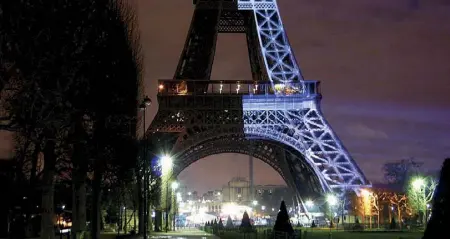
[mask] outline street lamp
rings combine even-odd
[[[331,224],[333,219],[332,212],[332,207],[336,205],[337,205],[338,201],[338,198],[334,195],[333,194],[329,194],[328,196],[327,194],[326,200],[329,206],[330,218],[330,224],[329,228],[330,228],[329,234],[329,238],[331,238]]]
[[[305,203],[306,207],[310,209],[312,209],[314,206],[314,202],[311,200],[307,200]],[[308,218],[310,222],[311,225],[312,223],[312,219],[313,221],[312,215],[313,214],[309,213],[310,214]]]
[[[64,212],[65,207],[64,203],[62,206],[61,204],[61,211],[58,216],[58,219],[60,231],[59,230],[60,238],[62,239],[63,237],[63,219],[61,218]]]
[[[139,106],[139,110],[143,111],[143,137],[144,145],[143,156],[144,188],[143,193],[144,199],[144,203],[143,207],[144,211],[144,218],[143,222],[144,224],[143,239],[147,239],[147,235],[149,215],[148,195],[149,181],[149,167],[150,169],[149,163],[147,159],[147,153],[148,147],[146,137],[146,111],[147,107],[151,105],[152,102],[151,99],[147,96],[146,95]]]
[[[258,203],[255,199],[252,203],[255,207]]]
[[[168,228],[168,213],[169,215],[168,208],[169,204],[168,200],[169,188],[169,183],[173,166],[173,158],[169,155],[163,155],[160,159],[159,164],[161,168],[161,172],[165,182],[166,191],[165,216],[166,220],[165,227],[166,227],[165,231],[167,232]],[[175,186],[177,187],[176,183],[171,187]]]

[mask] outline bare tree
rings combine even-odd
[[[428,210],[431,206],[430,204],[432,201],[435,190],[437,186],[437,181],[430,177],[419,177],[412,180],[407,189],[408,201],[413,211],[419,215],[421,222],[425,224],[427,219],[426,216]]]
[[[390,203],[388,205],[392,208],[388,209],[393,212],[397,217],[397,221],[401,228],[402,222],[401,224],[404,214],[409,210],[408,199],[406,195],[407,194],[403,194],[395,192],[384,192],[382,195],[383,199]]]

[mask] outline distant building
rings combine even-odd
[[[243,205],[250,205],[254,207],[256,211],[264,211],[268,213],[268,214],[277,213],[280,205],[281,201],[284,200],[288,208],[293,207],[293,194],[291,190],[285,185],[256,185],[253,187],[255,191],[253,193],[254,196],[252,198],[250,182],[246,178],[240,177],[236,177],[223,186],[222,191],[222,203],[235,203]]]
[[[203,212],[214,215],[220,216],[226,206],[232,204],[252,207],[254,212],[256,212],[260,215],[270,215],[272,216],[277,215],[281,200],[285,200],[288,210],[293,208],[293,195],[290,189],[284,185],[257,185],[253,186],[254,190],[252,197],[250,181],[243,177],[233,177],[227,184],[223,186],[221,190],[209,190],[200,197],[196,191],[190,191],[185,188],[179,191],[181,192],[183,201],[182,205],[184,212]]]
[[[250,204],[252,200],[250,197],[251,197],[250,190],[250,183],[246,178],[240,177],[236,177],[229,181],[227,185],[223,186],[222,191],[223,197],[222,195],[223,202],[236,202],[242,204]]]

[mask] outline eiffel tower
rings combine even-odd
[[[159,80],[158,100],[160,109],[146,134],[157,148],[165,147],[174,159],[173,177],[175,177],[184,169],[201,158],[211,155],[229,152],[247,154],[260,159],[275,169],[295,193],[298,205],[304,209],[302,199],[322,197],[328,193],[338,194],[348,190],[354,190],[370,185],[365,177],[322,115],[320,108],[321,93],[318,81],[308,81],[304,80],[290,45],[281,20],[276,0],[194,0],[195,9],[186,41],[173,80]],[[252,78],[244,81],[230,80],[210,80],[218,33],[241,33],[246,35]]]

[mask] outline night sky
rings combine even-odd
[[[444,158],[450,156],[450,0],[433,0],[421,1],[418,8],[413,7],[412,0],[279,0],[278,3],[288,36],[300,67],[306,79],[321,80],[323,97],[322,106],[324,115],[368,178],[373,181],[382,181],[382,163],[412,157],[424,162],[426,170],[438,170]],[[157,79],[172,79],[185,40],[193,10],[192,0],[133,0],[138,12],[144,56],[146,92],[155,101]],[[222,154],[200,160],[185,170],[179,177],[182,182],[199,191],[220,187],[234,176],[247,176],[247,156],[232,154]],[[251,77],[244,35],[219,35],[212,79],[219,80],[243,80]],[[255,183],[282,183],[281,179],[273,169],[258,160],[255,164]],[[6,157],[10,152],[4,140],[0,147],[0,157]],[[156,104],[148,116],[152,119],[156,111]]]

